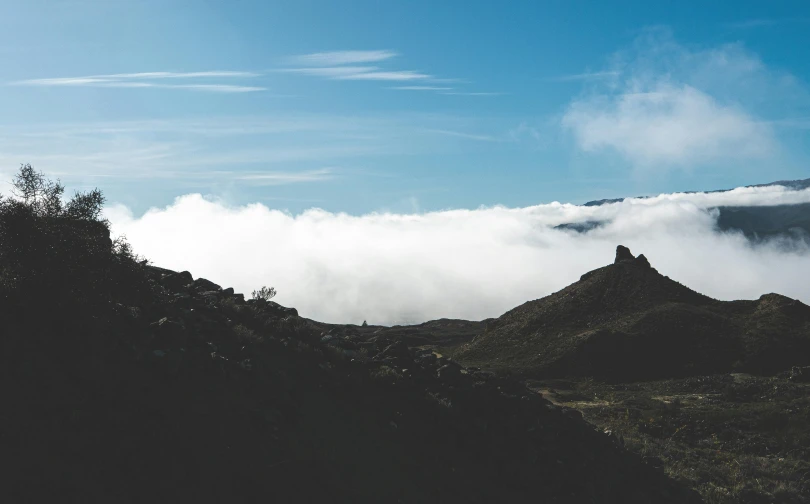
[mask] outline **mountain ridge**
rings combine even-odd
[[[721,232],[735,231],[740,232],[753,243],[769,239],[782,237],[797,240],[801,243],[810,244],[810,202],[780,205],[750,206],[719,205],[713,208],[718,212],[715,228]],[[608,224],[610,220],[584,220],[586,221],[568,222],[554,226],[555,229],[580,233],[587,233]],[[780,181],[744,186],[749,188],[758,187],[783,186],[792,190],[803,190],[810,187],[810,178],[799,180]],[[609,198],[585,202],[583,206],[590,207],[623,202],[626,198]],[[730,192],[733,188],[708,191],[686,191],[681,194]],[[645,199],[653,196],[640,196],[633,199]]]
[[[801,356],[810,351],[810,306],[778,294],[767,294],[754,301],[720,301],[698,293],[659,273],[641,255],[635,259],[625,247],[618,246],[615,263],[583,274],[580,280],[557,292],[514,308],[489,324],[488,329],[455,354],[463,363],[496,369],[508,369],[530,376],[588,375],[611,380],[637,380],[736,371],[775,373],[796,365],[808,364]],[[659,362],[661,354],[667,356],[666,362]]]

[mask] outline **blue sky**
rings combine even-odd
[[[719,188],[810,176],[810,4],[806,2],[680,2],[302,1],[190,1],[0,0],[0,172],[6,180],[20,163],[29,162],[74,188],[100,186],[110,201],[122,203],[139,213],[189,193],[207,194],[232,204],[255,202],[297,213],[312,207],[355,214],[377,211],[410,212],[500,204],[513,207],[555,201],[578,203],[597,198]]]

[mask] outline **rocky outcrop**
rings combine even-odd
[[[645,254],[641,254],[633,260],[633,264],[642,268],[648,269],[652,267],[651,266],[648,260],[644,255]]]
[[[618,245],[616,249],[616,253],[615,257],[614,264],[618,264],[624,262],[632,262],[635,258],[628,248],[622,245]]]

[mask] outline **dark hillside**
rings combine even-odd
[[[515,380],[465,368],[448,359],[411,349],[395,337],[350,338],[298,317],[296,311],[262,299],[245,300],[242,295],[191,274],[155,268],[135,257],[123,241],[110,242],[107,225],[93,212],[78,216],[37,204],[54,189],[40,183],[41,191],[25,202],[4,200],[0,209],[0,377],[0,465],[0,502],[375,502],[425,503],[430,502],[685,503],[701,499],[582,420],[576,411],[554,405]],[[22,175],[44,182],[32,170]],[[445,331],[451,322],[437,324],[436,331]]]
[[[534,377],[569,376],[591,376],[611,380],[639,380],[734,371],[775,374],[792,366],[810,364],[810,308],[798,301],[774,294],[765,295],[756,301],[721,302],[697,293],[657,272],[642,255],[635,259],[626,248],[619,246],[614,264],[587,273],[577,282],[556,293],[513,309],[489,324],[488,329],[455,354],[465,363],[496,369],[505,369]]]

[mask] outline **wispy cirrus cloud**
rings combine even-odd
[[[324,168],[320,169],[298,172],[281,172],[277,171],[250,173],[243,173],[232,177],[237,180],[249,182],[255,185],[281,185],[293,183],[325,181],[335,178],[337,171],[333,168]]]
[[[423,129],[424,132],[461,138],[471,140],[490,142],[501,142],[505,139],[491,135],[470,133],[450,130],[436,129]]]
[[[361,81],[402,82],[424,82],[426,85],[393,87],[389,89],[402,90],[442,92],[442,94],[454,94],[470,96],[494,96],[501,93],[466,92],[444,93],[455,89],[447,86],[438,86],[434,84],[460,83],[467,82],[461,79],[437,77],[430,73],[419,70],[404,70],[381,68],[380,64],[400,55],[392,50],[368,50],[366,51],[339,51],[323,52],[286,57],[284,61],[293,67],[284,68],[277,70],[281,72],[318,77],[333,80]],[[377,64],[370,67],[370,63]]]
[[[448,91],[454,89],[451,87],[427,86],[415,85],[417,86],[398,86],[389,88],[389,89],[400,90],[423,91]]]
[[[601,71],[597,72],[589,72],[576,74],[564,75],[549,77],[543,80],[562,82],[596,80],[613,78],[619,76],[620,72],[616,71]]]
[[[63,77],[30,79],[11,82],[9,85],[43,87],[86,87],[179,89],[226,93],[239,93],[265,91],[266,87],[229,84],[222,84],[213,79],[245,79],[259,77],[259,73],[240,71],[203,71],[201,72],[150,72],[107,74],[75,77]],[[162,82],[170,79],[187,79],[204,81],[187,84],[169,84]]]
[[[322,52],[292,56],[285,59],[289,64],[307,66],[329,66],[377,62],[382,61],[396,57],[398,53],[388,50],[351,50],[347,51],[338,51]]]
[[[391,81],[407,81],[428,79],[432,76],[415,71],[375,71],[373,72],[368,72],[342,75],[334,78],[341,80],[368,80]]]
[[[218,77],[245,78],[258,77],[262,75],[259,73],[243,71],[204,71],[202,72],[153,72],[131,73],[103,75],[93,77],[103,78],[140,79],[138,78],[159,79],[197,78],[206,77]]]
[[[768,27],[775,26],[779,22],[774,19],[751,19],[735,22],[727,23],[726,26],[730,28],[741,29],[746,29],[764,27]]]
[[[778,25],[802,23],[810,23],[810,18],[804,17],[788,17],[784,18],[758,18],[726,23],[724,26],[733,29],[750,29],[774,27]]]
[[[154,87],[173,88],[194,90],[203,91],[227,93],[239,93],[264,91],[268,88],[261,87],[218,84],[189,84],[187,85],[176,85],[152,86]]]
[[[420,72],[407,70],[403,71],[386,71],[374,66],[331,66],[327,67],[286,68],[278,70],[287,73],[291,73],[337,80],[367,80],[390,81],[407,81],[428,79],[432,76]]]
[[[220,84],[161,84],[137,82],[112,82],[98,84],[97,87],[141,88],[181,89],[202,91],[224,93],[244,93],[251,92],[264,91],[268,88],[261,87]]]
[[[463,96],[500,96],[504,94],[499,92],[457,92],[445,92],[439,93],[444,95]]]
[[[376,71],[379,67],[367,66],[333,66],[329,67],[286,68],[279,70],[282,72],[299,74],[303,75],[327,78],[339,78],[345,76],[349,76]]]

